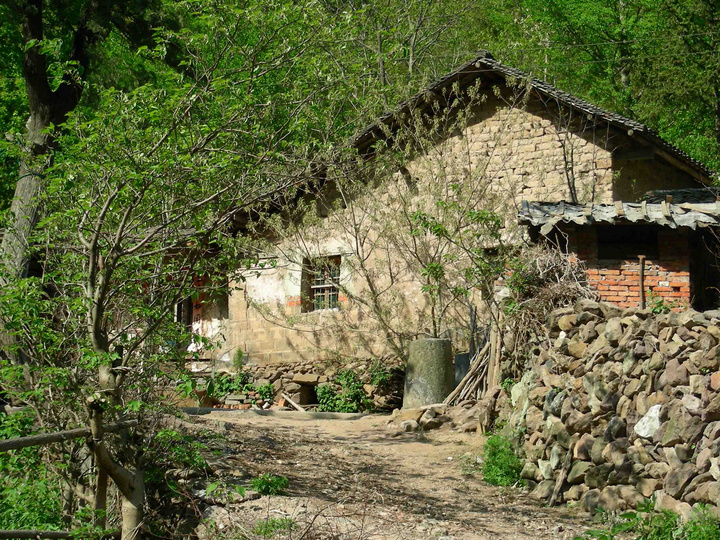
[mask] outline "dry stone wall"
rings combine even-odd
[[[688,516],[695,505],[702,504],[717,508],[720,502],[720,311],[697,312],[692,310],[662,314],[632,308],[622,309],[610,303],[581,300],[576,306],[553,311],[548,321],[549,342],[531,344],[535,365],[511,390],[512,409],[507,428],[523,436],[526,461],[523,473],[535,498],[579,503],[585,509],[621,510],[635,506],[645,498],[655,496],[656,506]]]

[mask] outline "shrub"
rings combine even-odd
[[[319,406],[318,410],[325,412],[347,412],[351,413],[363,411],[372,407],[372,403],[365,394],[362,382],[354,372],[350,370],[344,370],[339,373],[336,380],[336,384],[341,388],[338,392],[332,385],[319,385],[317,392]]]
[[[265,401],[271,401],[274,397],[275,391],[274,387],[272,383],[267,383],[257,387],[256,390],[260,397]]]
[[[292,531],[296,526],[295,521],[290,518],[270,518],[265,521],[259,522],[255,527],[253,533],[264,538],[269,538],[273,536],[278,532],[285,531]]]
[[[223,374],[211,377],[206,384],[206,391],[209,396],[222,397],[230,394],[244,392],[249,385],[251,390],[255,388],[250,383],[251,377],[249,373],[241,371],[234,376],[227,374]]]
[[[522,483],[520,473],[523,467],[523,461],[516,456],[513,450],[511,441],[508,438],[497,435],[492,435],[487,440],[483,449],[483,459],[482,470],[485,481],[492,485],[501,486],[508,486]]]
[[[290,483],[286,476],[276,476],[268,474],[263,474],[253,479],[251,482],[252,488],[261,495],[281,495],[285,494],[286,489]]]
[[[587,531],[581,538],[596,538],[602,540],[614,540],[619,534],[623,538],[629,538],[637,540],[712,540],[720,538],[720,519],[712,514],[703,506],[695,510],[689,521],[683,524],[678,515],[668,510],[654,511],[654,499],[649,499],[638,505],[637,510],[624,513],[615,519],[615,523],[607,531],[595,530]],[[609,517],[608,522],[613,518]]]
[[[383,366],[376,362],[373,365],[370,371],[371,380],[371,384],[375,386],[379,389],[382,389],[387,387],[392,379],[392,374]]]

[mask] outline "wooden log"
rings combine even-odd
[[[81,438],[86,438],[91,436],[91,432],[90,428],[79,428],[76,429],[52,433],[34,435],[3,440],[0,440],[0,452],[4,452],[34,446],[46,445],[69,440]],[[108,425],[104,427],[104,431],[110,433],[138,425],[138,420],[127,420]]]
[[[465,387],[473,378],[481,366],[481,364],[491,344],[487,343],[479,353],[477,353],[471,364],[467,374],[465,376],[457,386],[446,398],[443,402],[445,404],[451,404],[462,392]]]
[[[293,401],[287,394],[283,393],[282,392],[282,397],[293,407],[297,410],[301,412],[306,412],[306,410],[302,407]]]
[[[566,453],[564,461],[562,470],[561,470],[556,482],[553,492],[549,501],[549,506],[553,506],[555,505],[560,494],[561,488],[564,483],[571,466],[572,462],[572,457],[573,453],[572,448]]]

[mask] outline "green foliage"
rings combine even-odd
[[[267,383],[263,385],[256,386],[256,390],[262,400],[266,401],[271,401],[274,397],[275,393],[275,389],[272,383]]]
[[[492,485],[501,486],[508,486],[521,484],[523,480],[519,477],[523,467],[522,459],[518,458],[513,449],[512,443],[508,438],[497,435],[493,435],[487,438],[483,450],[483,457],[482,470],[485,481]]]
[[[23,449],[0,453],[0,529],[44,529],[53,530],[61,528],[61,509],[59,481],[51,475],[41,459],[40,448],[30,447]],[[6,439],[25,436],[33,434],[33,419],[30,413],[18,412],[8,415],[0,412],[0,439]]]
[[[647,291],[647,306],[653,314],[657,314],[668,313],[673,309],[677,307],[677,304],[675,302],[664,299],[662,296],[654,294],[649,288]]]
[[[276,476],[265,473],[251,480],[251,484],[254,490],[258,492],[261,495],[284,495],[289,484],[288,478],[283,476]]]
[[[154,443],[160,450],[160,454],[157,463],[162,465],[195,469],[205,469],[206,462],[200,451],[207,449],[206,446],[195,438],[183,434],[178,431],[170,429],[162,429],[157,433]]]
[[[375,386],[379,389],[387,388],[392,379],[392,374],[383,366],[379,362],[375,362],[371,368],[370,372],[371,380],[371,384]]]
[[[216,376],[210,377],[205,386],[208,395],[220,398],[230,394],[242,393],[244,391],[254,389],[250,383],[251,377],[248,372],[241,371],[235,375],[223,374]]]
[[[707,508],[703,506],[695,510],[688,521],[684,523],[677,514],[667,510],[654,511],[655,502],[651,498],[638,505],[637,510],[624,513],[617,518],[608,515],[605,519],[614,522],[608,530],[594,530],[586,531],[583,536],[577,538],[596,538],[602,540],[613,540],[619,537],[640,540],[708,540],[720,538],[720,519],[709,512]]]
[[[319,406],[318,410],[322,412],[344,412],[351,413],[360,412],[368,409],[372,407],[372,402],[368,398],[365,393],[362,382],[355,372],[351,370],[344,370],[339,372],[335,381],[336,385],[327,384],[318,386],[317,391]],[[339,390],[335,388],[339,385]]]
[[[255,526],[253,533],[264,538],[272,538],[276,533],[286,531],[291,531],[295,529],[297,525],[293,519],[289,518],[271,518],[260,522]]]
[[[233,366],[239,371],[237,372],[242,372],[243,365],[244,361],[244,353],[242,349],[238,348],[235,353],[233,357]]]
[[[508,378],[504,380],[503,380],[500,386],[505,393],[509,395],[511,390],[515,383],[515,380],[511,379],[512,378]]]

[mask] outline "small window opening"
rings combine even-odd
[[[339,307],[339,284],[341,256],[332,256],[330,257],[322,257],[305,261],[303,273],[303,287],[306,300],[303,311],[308,312],[327,309],[334,309]]]
[[[598,254],[598,259],[634,259],[641,255],[651,258],[657,258],[659,253],[657,228],[646,226],[620,225],[616,226],[597,226]]]
[[[176,321],[185,325],[188,329],[192,327],[193,306],[192,299],[188,297],[176,304]]]

